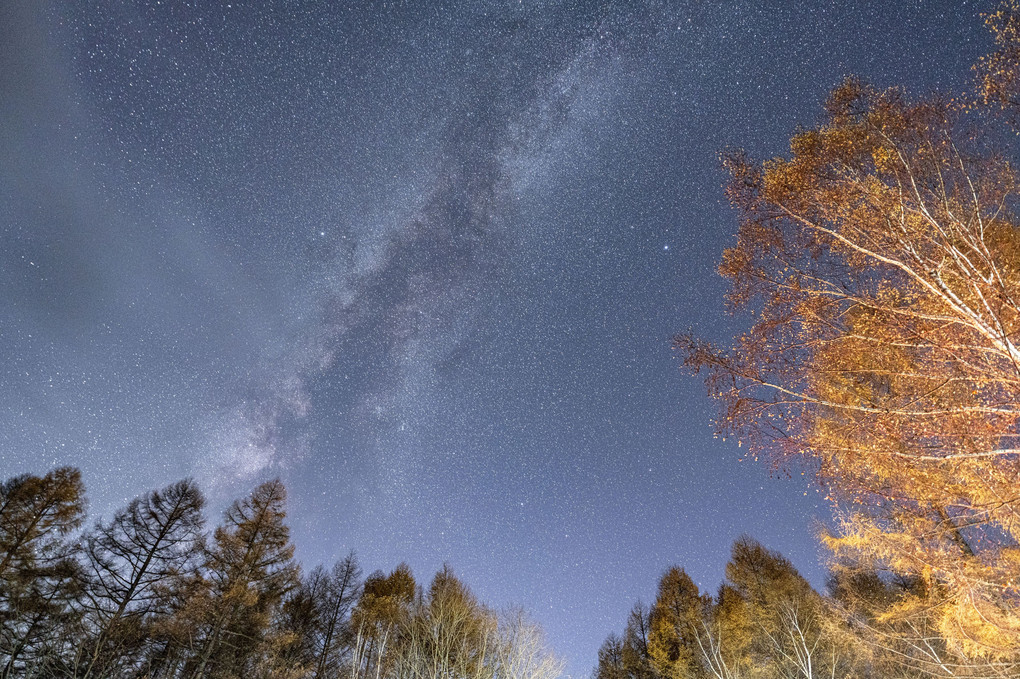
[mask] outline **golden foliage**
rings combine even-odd
[[[940,98],[911,102],[897,89],[882,91],[850,79],[831,93],[821,125],[794,135],[790,156],[757,164],[738,152],[724,158],[732,178],[728,194],[741,216],[737,245],[725,252],[720,271],[731,283],[730,304],[753,310],[755,324],[728,352],[686,336],[676,340],[689,369],[707,372],[707,385],[723,406],[719,430],[749,444],[753,455],[771,455],[778,465],[794,457],[812,465],[846,519],[828,544],[837,552],[894,572],[919,576],[927,583],[925,604],[949,650],[965,663],[998,663],[1015,660],[1020,646],[1020,591],[1017,584],[1020,502],[1020,236],[1013,214],[1019,179],[989,127],[976,125],[974,113]],[[1011,3],[992,21],[1002,48],[1016,49],[1016,4]]]

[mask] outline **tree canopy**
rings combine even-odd
[[[988,18],[998,49],[979,63],[976,96],[911,98],[898,88],[881,90],[851,78],[831,92],[819,124],[793,134],[789,155],[759,162],[736,150],[723,155],[731,180],[727,192],[740,217],[736,244],[724,253],[720,271],[730,284],[729,304],[751,316],[751,327],[729,348],[719,348],[688,334],[675,339],[687,368],[705,374],[709,391],[720,403],[719,430],[748,444],[752,453],[783,464],[796,460],[816,472],[838,510],[839,522],[826,541],[839,558],[915,581],[886,612],[904,619],[919,615],[936,630],[953,662],[997,668],[1017,662],[1020,645],[1020,524],[1015,520],[1020,507],[1020,237],[1016,213],[1018,190],[1015,133],[999,111],[1014,108],[1019,52],[1017,4],[1011,1]]]

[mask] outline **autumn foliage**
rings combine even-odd
[[[782,463],[796,459],[815,471],[837,507],[841,521],[826,541],[840,560],[915,580],[884,612],[885,621],[922,620],[943,646],[939,656],[950,665],[981,666],[995,673],[1017,661],[1020,641],[1020,385],[1020,235],[1016,220],[1018,180],[1014,162],[1015,136],[988,107],[948,98],[909,99],[900,89],[880,90],[850,79],[831,92],[819,125],[795,133],[788,156],[758,163],[736,151],[723,158],[732,180],[727,192],[741,219],[736,245],[725,252],[719,271],[731,282],[730,303],[753,317],[751,329],[726,350],[687,335],[676,339],[687,367],[706,376],[710,391],[722,406],[719,429],[749,445],[752,453]],[[980,63],[980,95],[997,106],[1012,106],[1020,51],[1015,3],[989,18],[1000,49]]]
[[[594,679],[773,679],[788,678],[896,676],[878,674],[879,665],[863,647],[852,630],[836,612],[842,602],[820,596],[784,557],[746,536],[735,541],[726,571],[726,580],[714,595],[702,592],[685,571],[677,565],[664,571],[652,607],[635,606],[626,625],[624,636],[610,635],[601,647]]]

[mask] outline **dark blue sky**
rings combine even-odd
[[[574,677],[588,673],[604,636],[621,627],[634,600],[651,598],[662,570],[680,563],[704,589],[717,588],[732,540],[746,532],[785,554],[818,585],[824,578],[813,527],[827,509],[807,480],[770,477],[764,465],[738,462],[739,449],[714,439],[702,384],[678,372],[668,339],[688,327],[723,341],[741,326],[722,310],[723,285],[714,268],[736,227],[723,198],[716,152],[731,144],[765,157],[783,152],[796,125],[815,121],[826,92],[848,74],[915,92],[967,87],[971,65],[990,45],[979,14],[990,2],[456,2],[372,3],[282,2],[11,2],[0,3],[0,469],[4,477],[70,463],[84,469],[94,516],[111,511],[135,494],[192,474],[210,494],[215,512],[265,478],[280,476],[289,488],[292,535],[306,567],[356,549],[367,571],[407,561],[423,581],[446,561],[484,600],[495,605],[521,604],[543,625]]]

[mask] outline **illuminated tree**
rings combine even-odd
[[[650,627],[647,643],[650,676],[671,679],[805,679],[865,677],[868,664],[854,631],[864,631],[864,624],[854,629],[845,623],[846,611],[834,616],[833,607],[802,578],[787,559],[745,536],[734,543],[724,582],[715,598],[700,594],[696,585],[682,569],[673,566],[660,580],[656,601],[649,615],[639,606],[634,608],[627,628],[631,637],[644,619]],[[596,679],[616,679],[633,676],[624,657],[626,642],[611,634],[600,648]]]
[[[698,588],[685,571],[678,567],[672,567],[660,579],[657,596],[651,612],[651,621],[648,645],[649,654],[657,675],[669,679],[686,679],[701,675],[701,654],[698,645],[698,636],[702,631],[702,622],[706,607],[711,603],[710,597],[702,597]]]
[[[746,635],[746,651],[751,657],[742,667],[768,666],[770,676],[810,679],[817,677],[846,676],[853,664],[852,654],[828,621],[829,611],[824,600],[782,555],[766,548],[751,538],[744,537],[734,542],[731,558],[726,568],[727,586],[720,595],[719,607],[726,601],[725,592],[742,602],[740,624]],[[731,668],[741,667],[739,663],[731,662],[726,665]]]
[[[782,463],[794,456],[815,469],[842,513],[838,531],[826,540],[840,555],[924,580],[925,602],[950,653],[969,662],[996,662],[1015,657],[1020,644],[1020,524],[1015,520],[1020,509],[1020,347],[1020,239],[1010,214],[1018,187],[1012,164],[1003,156],[1003,139],[940,99],[910,102],[897,90],[880,91],[850,80],[831,93],[822,125],[795,134],[790,156],[759,164],[736,152],[724,158],[733,178],[728,193],[741,215],[737,245],[726,251],[720,270],[731,283],[730,303],[753,314],[753,327],[728,351],[687,336],[676,338],[688,368],[706,372],[709,389],[722,405],[719,430]]]
[[[545,641],[541,628],[533,622],[520,609],[513,609],[499,616],[496,638],[494,679],[556,679],[561,676],[564,667],[563,662],[552,653]]]
[[[361,595],[351,615],[351,625],[355,635],[352,663],[352,677],[359,677],[377,679],[384,676],[392,669],[394,655],[391,650],[391,645],[395,644],[401,631],[410,620],[418,591],[412,572],[406,564],[400,564],[388,576],[378,571],[367,577],[363,585]]]
[[[413,605],[410,615],[400,623],[391,645],[390,675],[404,679],[488,679],[493,676],[498,654],[497,619],[493,613],[481,605],[464,584],[455,577],[447,565],[435,575],[426,594]]]
[[[1007,113],[1007,119],[1016,128],[1020,122],[1020,36],[1020,3],[1016,0],[1008,0],[1000,5],[995,12],[986,15],[986,23],[995,41],[995,50],[990,54],[980,59],[976,67],[979,78],[978,87],[978,95],[981,102],[998,108]]]

